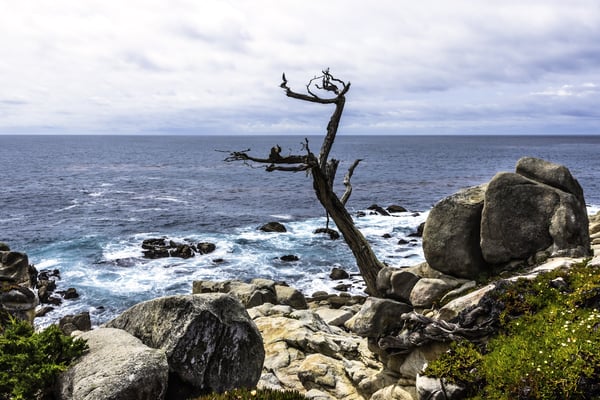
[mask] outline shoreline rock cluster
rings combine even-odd
[[[512,275],[531,277],[543,271],[570,266],[593,253],[592,266],[600,263],[600,213],[587,217],[582,189],[566,168],[540,160],[527,158],[519,161],[515,173],[500,173],[488,184],[465,190],[438,203],[431,212],[424,228],[423,237],[426,262],[412,267],[384,267],[378,274],[377,287],[383,297],[368,297],[319,293],[309,297],[281,282],[259,279],[249,281],[195,281],[191,295],[163,297],[136,305],[102,327],[86,332],[72,332],[88,341],[91,350],[59,378],[56,394],[59,399],[186,399],[213,390],[221,391],[240,386],[297,390],[314,400],[408,400],[438,398],[444,389],[440,380],[421,376],[424,366],[449,348],[449,335],[465,334],[465,327],[484,327],[487,311],[479,309],[480,301],[495,285],[477,285],[482,275],[499,274],[510,280]],[[16,261],[11,252],[0,245],[0,260],[8,266],[0,277],[3,285],[2,306],[6,310],[11,296],[4,293],[24,293],[19,287],[35,287],[27,260]],[[189,254],[186,245],[160,239],[146,244],[154,254]],[[32,318],[30,310],[17,315]],[[70,329],[78,329],[78,324],[73,320]],[[345,276],[342,271],[335,271],[336,276]]]
[[[532,263],[551,256],[582,257],[590,255],[587,209],[581,186],[565,166],[530,157],[523,157],[517,163],[515,172],[501,172],[495,175],[489,183],[465,189],[440,201],[432,208],[425,225],[423,236],[423,248],[426,260],[431,267],[441,272],[462,278],[472,279],[520,266],[524,261]]]

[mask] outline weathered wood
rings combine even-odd
[[[282,75],[282,82],[279,86],[284,89],[287,97],[322,104],[334,104],[335,108],[328,123],[326,133],[318,157],[310,151],[307,138],[303,146],[307,155],[293,155],[281,157],[279,145],[272,148],[268,158],[259,158],[248,155],[249,149],[236,152],[231,152],[226,161],[241,161],[254,163],[267,164],[266,171],[309,171],[313,178],[313,185],[317,198],[325,209],[327,214],[327,229],[330,215],[356,259],[357,265],[364,280],[369,294],[378,295],[376,284],[377,273],[384,265],[378,259],[365,238],[355,225],[345,206],[352,191],[350,180],[355,168],[361,160],[356,160],[350,168],[344,179],[345,192],[341,199],[336,194],[332,188],[339,163],[337,159],[328,159],[335,140],[345,103],[345,95],[350,88],[350,82],[345,82],[336,78],[326,68],[321,76],[317,76],[310,80],[306,86],[307,94],[295,92],[289,88],[285,74]],[[334,97],[321,97],[315,93],[313,87],[319,90],[334,94]]]

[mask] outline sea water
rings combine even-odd
[[[65,315],[89,310],[94,324],[104,323],[135,303],[164,295],[190,293],[193,280],[267,278],[288,283],[309,295],[318,290],[336,292],[328,275],[333,267],[343,268],[353,275],[359,274],[353,256],[342,240],[333,241],[312,232],[326,225],[325,213],[313,193],[311,178],[304,173],[268,172],[258,166],[224,162],[228,151],[251,149],[252,156],[267,157],[272,146],[279,144],[283,155],[303,153],[301,136],[80,136],[0,136],[0,239],[14,250],[25,252],[38,270],[59,269],[58,291],[73,287],[80,293],[80,299],[64,301],[63,305],[36,322],[49,325]],[[346,206],[382,261],[394,266],[414,265],[424,260],[420,239],[412,237],[434,203],[460,189],[489,181],[497,171],[513,171],[519,157],[533,156],[566,165],[582,185],[590,212],[596,212],[600,203],[600,137],[553,136],[338,136],[330,156],[341,160],[335,188],[340,195],[344,190],[343,175],[355,159],[362,159],[352,178],[353,192]],[[182,242],[212,242],[217,246],[215,252],[187,259],[169,258],[151,260],[143,257],[142,240],[160,236]],[[394,204],[404,206],[408,212],[383,217],[365,210],[374,203],[384,207]],[[287,233],[266,233],[256,229],[268,221],[279,221],[287,227]],[[364,287],[356,276],[344,283],[352,284],[350,293],[361,294]],[[319,149],[322,137],[308,137],[311,149]],[[299,261],[281,262],[282,255],[296,255]]]

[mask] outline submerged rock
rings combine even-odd
[[[384,216],[390,216],[390,214],[382,207],[376,204],[374,204],[370,206],[366,209],[373,211],[378,214]]]
[[[408,210],[404,207],[397,205],[391,205],[387,207],[387,211],[390,213],[396,213],[407,212]]]
[[[142,241],[143,254],[145,258],[153,259],[171,257],[176,257],[185,259],[194,257],[196,252],[202,255],[212,253],[216,248],[215,244],[207,242],[201,242],[196,245],[189,243],[179,243],[172,240],[167,240],[167,238],[150,238]]]
[[[282,224],[278,222],[275,221],[265,224],[258,229],[265,232],[273,232],[282,233],[287,232],[287,230],[283,224]]]
[[[330,279],[335,280],[341,280],[350,278],[350,275],[344,269],[337,267],[333,267],[329,275]]]
[[[61,318],[59,322],[59,327],[65,335],[70,335],[75,331],[81,331],[83,332],[91,330],[91,321],[89,312],[86,311],[75,315],[67,315]]]
[[[314,231],[315,234],[325,234],[329,236],[331,240],[336,240],[340,238],[340,234],[335,230],[330,228],[319,228]]]

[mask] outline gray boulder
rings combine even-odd
[[[0,251],[0,281],[6,281],[30,288],[34,287],[34,282],[33,282],[35,271],[30,268],[29,262],[27,254],[13,251]]]
[[[369,297],[362,306],[361,310],[345,323],[345,327],[357,335],[364,337],[376,338],[388,335],[401,328],[404,323],[400,318],[402,314],[407,313],[413,310],[412,306],[404,303],[388,299]]]
[[[308,309],[308,305],[305,296],[301,292],[294,288],[288,286],[280,285],[275,285],[275,289],[277,300],[277,304],[288,305],[296,309],[300,310],[304,309]]]
[[[535,158],[525,157],[518,161],[515,173],[498,173],[488,184],[465,189],[437,203],[432,209],[426,221],[423,236],[423,251],[428,264],[434,269],[459,278],[474,279],[512,261],[534,260],[537,255],[544,255],[577,257],[588,256],[590,252],[587,212],[581,186],[566,167]]]
[[[466,391],[464,387],[454,384],[448,382],[444,379],[434,378],[418,374],[416,380],[416,390],[419,399],[440,400],[453,400],[464,399]]]
[[[56,397],[64,400],[157,400],[164,399],[167,391],[168,371],[167,359],[164,351],[151,348],[145,345],[138,339],[123,330],[108,328],[100,328],[89,332],[81,333],[79,337],[86,340],[90,350],[65,372],[60,375],[56,387]]]
[[[452,279],[421,278],[416,284],[411,292],[410,299],[411,304],[416,308],[428,308],[439,301],[445,294],[461,285],[464,281]]]
[[[9,284],[0,286],[0,317],[3,317],[3,313],[6,312],[13,317],[28,322],[33,325],[33,321],[35,316],[35,309],[38,304],[37,298],[34,292],[28,288],[13,284]]]
[[[285,226],[279,222],[273,221],[274,222],[269,222],[263,225],[258,229],[265,232],[273,232],[282,233],[287,232],[287,230]]]
[[[462,190],[442,200],[435,205],[430,212],[424,227],[423,236],[423,247],[425,258],[431,267],[446,274],[469,279],[476,277],[481,271],[486,270],[486,263],[483,258],[480,246],[480,226],[486,188],[486,184]]]
[[[564,167],[541,160],[527,158],[519,161],[516,169],[529,177],[514,173],[499,173],[491,181],[486,192],[481,224],[481,248],[484,259],[490,264],[501,264],[517,259],[526,259],[540,251],[547,251],[551,254],[574,257],[586,256],[590,254],[589,243],[588,219],[583,194],[577,182]],[[540,179],[541,183],[530,178]],[[564,190],[573,190],[574,194]]]
[[[410,302],[411,293],[416,284],[421,278],[417,275],[402,268],[384,267],[378,273],[376,283],[377,289],[384,297],[403,302],[408,303]]]
[[[232,296],[224,294],[204,294],[174,296],[159,298],[135,305],[106,325],[110,327],[123,329],[137,337],[145,344],[151,347],[163,350],[167,356],[170,372],[168,397],[181,398],[192,397],[206,391],[216,391],[220,392],[237,387],[254,387],[260,378],[265,355],[262,339],[260,333],[241,303]]]
[[[578,181],[572,175],[567,167],[540,159],[531,157],[524,157],[518,160],[516,167],[516,173],[532,180],[561,190],[565,192],[573,194],[579,200],[585,204],[583,190]]]

